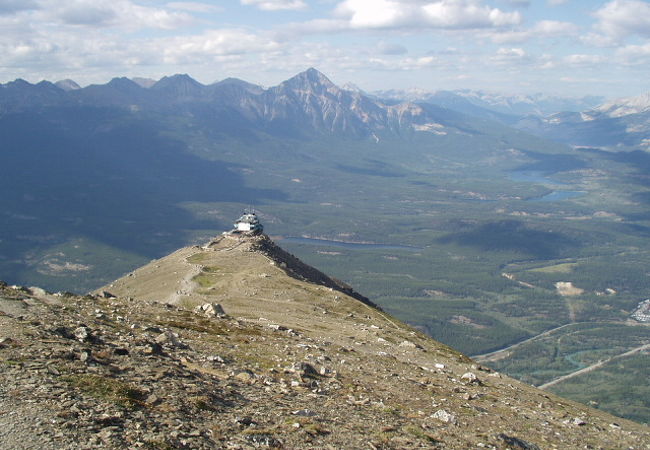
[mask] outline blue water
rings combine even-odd
[[[548,177],[543,172],[533,171],[512,171],[510,174],[510,178],[515,181],[529,182],[549,186],[562,188],[563,187],[570,187],[571,185],[555,181]],[[529,201],[536,202],[550,202],[561,201],[582,196],[587,193],[583,191],[577,191],[559,189],[540,197],[529,199]]]
[[[419,247],[400,245],[381,244],[361,243],[353,243],[320,239],[307,238],[301,237],[285,237],[281,240],[285,242],[301,244],[348,248],[357,249],[388,249],[395,250],[418,251],[423,250]]]

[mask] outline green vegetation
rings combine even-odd
[[[650,367],[650,356],[646,353],[618,359],[606,365],[601,369],[565,381],[550,388],[556,394],[582,402],[620,416],[626,417],[639,422],[650,424],[650,387],[648,383],[648,367]]]
[[[129,384],[120,381],[114,378],[109,378],[97,375],[89,374],[73,374],[62,376],[62,379],[89,395],[98,399],[111,402],[121,406],[131,408],[143,405],[145,394],[141,391]]]

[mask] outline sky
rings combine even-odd
[[[81,85],[104,83],[117,76],[156,78],[184,72],[206,85],[231,76],[269,87],[313,66],[338,84],[352,83],[364,90],[419,89],[430,91],[449,89],[470,89],[511,94],[543,94],[565,96],[595,95],[610,98],[639,95],[650,91],[650,0],[216,0],[0,0],[0,83],[20,78],[30,81],[72,79]]]

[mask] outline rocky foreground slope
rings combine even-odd
[[[650,448],[650,432],[648,428],[557,397],[494,372],[388,316],[350,288],[305,265],[276,246],[265,236],[240,238],[224,236],[204,247],[187,247],[135,271],[92,295],[51,294],[36,288],[27,289],[0,285],[0,448],[310,448],[495,448],[528,449],[571,448]]]

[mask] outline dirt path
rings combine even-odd
[[[194,277],[195,277],[201,273],[203,266],[196,264],[192,264],[186,261],[184,262],[190,266],[188,271],[184,277],[180,280],[180,284],[179,289],[174,292],[167,298],[166,302],[172,304],[178,304],[182,298],[190,295],[194,292],[197,286],[197,283],[193,281]]]
[[[581,375],[585,374],[602,367],[608,363],[613,361],[642,351],[650,348],[650,344],[645,344],[618,355],[612,357],[605,360],[600,361],[592,365],[555,379],[549,382],[544,384],[536,387],[541,389],[545,389],[554,385],[562,382],[568,379]]]

